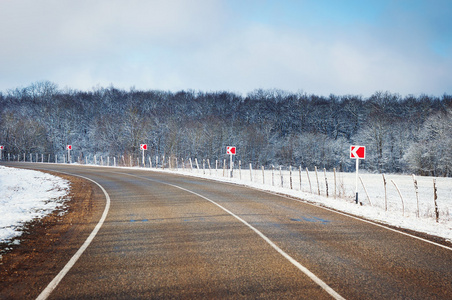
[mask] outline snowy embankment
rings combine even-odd
[[[65,199],[70,187],[69,181],[63,179],[49,174],[35,171],[11,168],[0,166],[0,243],[8,242],[21,235],[23,226],[28,222],[44,217],[64,205]]]

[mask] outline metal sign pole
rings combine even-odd
[[[233,155],[231,152],[230,157],[230,176],[232,179],[233,175]]]
[[[359,175],[358,177],[359,162],[359,158],[356,158],[356,172],[355,189],[355,201],[357,205],[358,203],[358,179]]]
[[[226,154],[229,154],[230,156],[230,176],[232,179],[233,175],[233,155],[237,154],[236,153],[236,147],[234,146],[227,146],[226,149]],[[226,165],[226,159],[224,162],[224,165]]]
[[[366,149],[366,147],[364,146],[351,145],[350,148],[350,158],[352,158],[356,159],[356,170],[355,189],[355,201],[357,205],[358,203],[358,193],[359,165],[359,159],[365,159]]]
[[[142,159],[143,167],[145,167],[145,150],[147,150],[147,144],[140,144],[140,150],[142,150]],[[138,164],[139,166],[139,163]]]

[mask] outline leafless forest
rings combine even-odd
[[[148,143],[147,155],[186,158],[224,160],[226,146],[232,145],[237,147],[237,160],[258,165],[289,165],[344,170],[353,170],[354,163],[349,157],[350,144],[366,145],[367,149],[366,159],[361,166],[369,171],[402,173],[411,172],[422,175],[443,176],[452,176],[452,95],[434,96],[403,96],[386,92],[377,92],[367,98],[357,95],[348,95],[323,97],[300,92],[295,94],[279,90],[256,90],[244,96],[229,92],[169,91],[107,88],[98,87],[88,91],[61,89],[54,83],[46,81],[0,93],[0,145],[4,145],[3,158],[17,159],[26,154],[38,154],[51,159],[56,155],[64,155],[67,143],[72,145],[74,154],[80,160],[89,155],[120,156],[140,156],[139,144]]]

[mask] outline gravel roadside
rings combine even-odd
[[[71,190],[69,194],[70,201],[66,202],[65,213],[56,211],[40,220],[29,223],[24,230],[24,234],[19,238],[20,242],[18,245],[0,245],[0,251],[4,252],[1,257],[0,264],[0,299],[34,299],[63,267],[83,243],[98,222],[105,204],[104,196],[96,185],[84,179],[55,173],[47,172],[53,175],[59,176],[71,182]]]

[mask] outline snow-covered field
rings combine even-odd
[[[29,170],[10,168],[0,166],[0,243],[8,242],[21,235],[21,230],[24,224],[35,219],[43,217],[64,204],[65,198],[70,188],[70,184],[67,180],[45,173]]]

